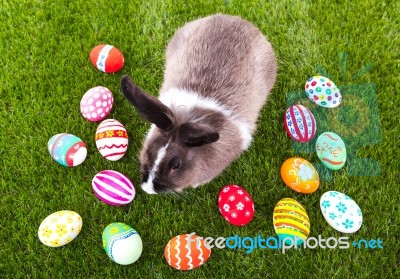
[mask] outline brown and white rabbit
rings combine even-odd
[[[143,191],[152,194],[163,192],[180,192],[188,186],[196,187],[210,181],[217,176],[247,149],[251,143],[259,113],[275,83],[277,67],[276,60],[272,46],[254,25],[236,16],[218,14],[191,22],[178,29],[167,47],[164,80],[158,99],[146,93],[132,82],[128,76],[121,77],[121,88],[124,95],[136,109],[141,117],[152,123],[141,150],[140,157]]]

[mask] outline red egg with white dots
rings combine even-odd
[[[92,122],[97,122],[102,120],[106,118],[110,113],[113,106],[114,101],[112,93],[108,88],[102,86],[98,86],[88,90],[84,95],[81,100],[80,105],[80,110],[82,115],[88,120]]]
[[[231,224],[237,226],[243,226],[249,223],[253,219],[255,210],[254,204],[253,200],[247,191],[241,187],[236,185],[227,185],[221,189],[218,199],[218,204],[219,210],[224,219]]]

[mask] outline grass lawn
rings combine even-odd
[[[0,254],[0,278],[304,278],[400,278],[400,256],[400,169],[400,118],[399,114],[400,96],[400,1],[358,1],[271,1],[125,1],[3,0],[0,5]],[[140,86],[156,96],[162,82],[165,46],[177,28],[188,21],[218,12],[239,15],[256,24],[274,45],[279,65],[279,75],[271,96],[259,120],[259,128],[250,149],[218,178],[201,188],[189,191],[182,197],[149,195],[140,190],[138,153],[149,124],[142,121],[121,94],[119,83],[121,75],[128,74]],[[348,167],[329,175],[325,170],[319,191],[309,195],[297,194],[284,185],[279,174],[280,165],[288,158],[297,155],[314,162],[318,161],[316,154],[293,145],[283,127],[283,114],[291,101],[290,96],[302,90],[307,78],[322,72],[331,76],[344,94],[342,113],[330,127],[339,129],[342,134],[354,130],[357,125],[371,129],[358,131],[351,141],[361,140],[349,152],[354,158],[348,161]],[[284,197],[294,198],[306,208],[311,221],[311,236],[335,237],[348,236],[350,241],[379,238],[383,240],[384,249],[293,249],[284,254],[279,250],[256,249],[248,255],[244,250],[214,249],[206,265],[189,272],[176,271],[163,260],[164,247],[171,238],[178,234],[194,232],[203,236],[273,236],[272,212],[277,202]],[[98,85],[107,86],[114,94],[115,104],[110,116],[125,124],[130,137],[128,153],[119,162],[104,160],[96,149],[94,138],[97,123],[88,122],[80,115],[79,104],[82,96],[90,88]],[[319,198],[328,189],[346,193],[356,201],[363,211],[364,224],[356,234],[347,235],[337,232],[326,223],[319,208]],[[102,249],[101,236],[103,230],[109,223],[118,221],[128,223],[139,232],[143,240],[144,250],[139,261],[129,266],[121,266],[111,261]],[[107,205],[97,199],[91,190],[91,180],[96,173],[105,169],[112,169],[128,175],[136,185],[137,196],[129,206],[120,208]],[[47,215],[65,209],[76,211],[83,217],[83,228],[78,237],[69,244],[60,248],[50,248],[40,243],[37,234],[38,226]],[[232,227],[220,215],[216,202],[220,188],[229,183],[241,185],[252,195],[257,211],[252,222],[244,227]],[[47,142],[51,136],[64,132],[78,135],[88,145],[88,157],[82,165],[74,168],[62,167],[50,158],[47,149]],[[124,53],[126,63],[121,72],[108,75],[97,70],[90,64],[89,53],[93,47],[102,43],[114,45]],[[346,109],[346,95],[361,98],[368,87],[370,97],[357,113]],[[373,165],[355,158],[367,158],[380,164]]]

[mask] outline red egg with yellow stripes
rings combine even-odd
[[[290,246],[291,242],[294,246],[295,244],[300,245],[306,240],[310,232],[310,222],[309,217],[306,211],[302,205],[295,200],[290,198],[285,198],[280,200],[277,204],[274,209],[273,216],[273,222],[274,228],[280,240],[280,242],[284,242]]]
[[[168,264],[174,268],[178,270],[191,270],[197,268],[202,265],[207,261],[211,254],[211,250],[205,243],[204,239],[192,233],[193,234],[183,234],[176,236],[169,241],[164,250],[164,257]]]
[[[100,123],[96,131],[95,139],[97,148],[103,157],[111,161],[115,161],[121,159],[125,154],[127,150],[128,146],[128,136],[127,132],[125,128],[119,121],[112,119],[106,119]]]
[[[118,49],[111,45],[102,44],[93,48],[90,54],[90,59],[94,67],[103,72],[108,73],[113,73],[118,71],[122,69],[124,65],[124,58],[122,52]]]
[[[301,143],[310,141],[315,135],[317,127],[314,115],[312,113],[309,109],[301,105],[294,105],[289,107],[286,112],[284,117],[284,121],[285,129],[290,138],[296,141]]]

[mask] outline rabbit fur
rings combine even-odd
[[[145,138],[140,155],[142,182],[142,189],[149,194],[155,194],[163,192],[179,192],[188,187],[196,187],[210,181],[222,172],[250,146],[256,127],[259,113],[276,81],[277,64],[273,48],[256,26],[240,17],[219,14],[192,21],[177,30],[167,47],[164,79],[158,98],[147,93],[139,87],[127,76],[121,77],[121,90],[130,103],[135,107],[140,116],[152,124]]]

